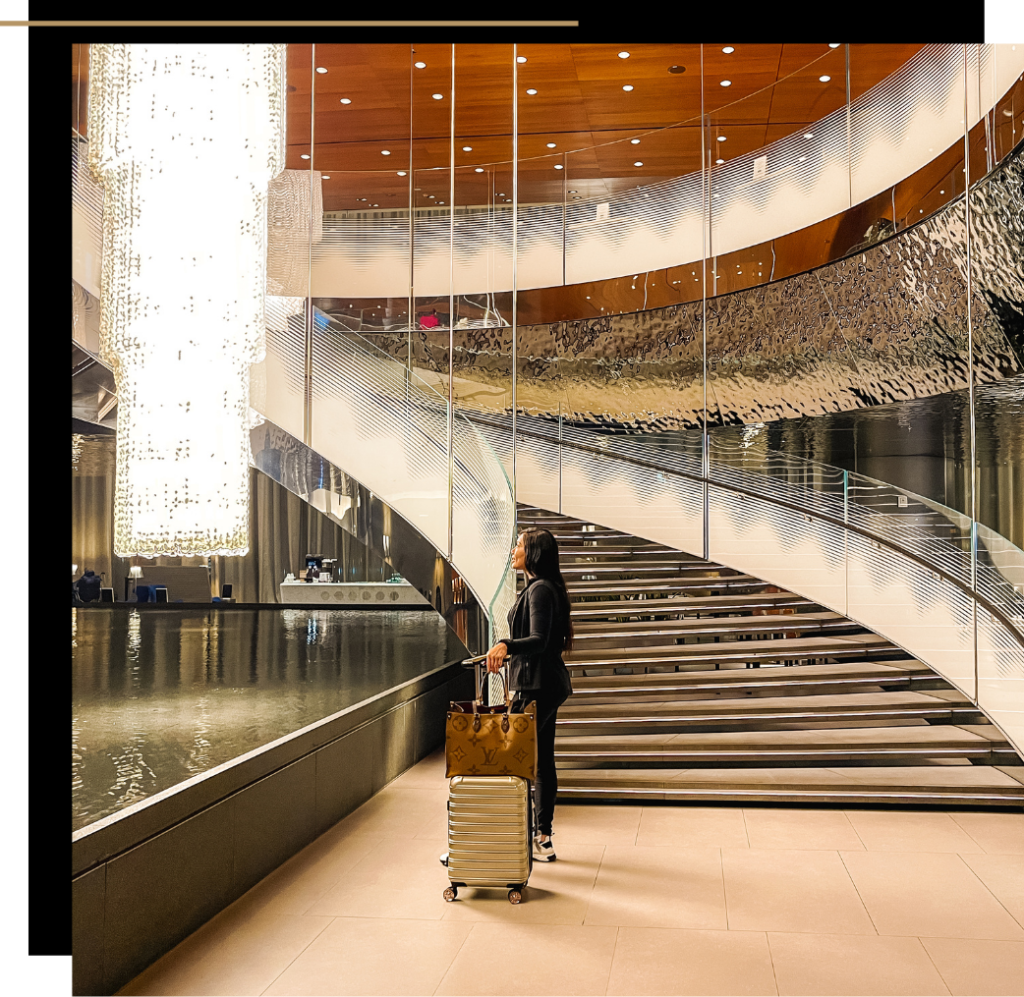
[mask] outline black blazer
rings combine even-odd
[[[512,691],[543,691],[563,699],[572,692],[569,674],[562,657],[563,635],[569,627],[555,586],[547,580],[534,578],[529,580],[526,589],[520,593],[509,615],[511,638],[504,641],[511,657],[509,672],[509,684]]]

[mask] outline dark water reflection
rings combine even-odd
[[[463,653],[438,615],[422,611],[182,609],[169,611],[72,609],[73,714],[72,719],[73,831],[260,746],[433,669]]]

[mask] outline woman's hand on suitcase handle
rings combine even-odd
[[[507,645],[503,642],[499,642],[487,652],[487,669],[488,673],[497,673],[500,669],[508,653]]]

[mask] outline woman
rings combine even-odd
[[[551,839],[553,814],[557,785],[554,744],[557,710],[572,692],[569,674],[562,657],[563,652],[571,650],[573,637],[568,593],[560,571],[557,541],[548,530],[526,529],[519,537],[513,553],[512,567],[525,573],[527,584],[509,613],[510,639],[499,642],[487,652],[488,673],[498,673],[506,656],[510,654],[509,687],[514,696],[512,712],[521,712],[530,701],[536,700],[538,761],[534,792],[536,820],[534,843],[534,859],[551,862],[556,858]]]

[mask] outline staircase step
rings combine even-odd
[[[789,593],[724,594],[715,596],[693,596],[681,598],[621,599],[602,602],[595,601],[575,602],[572,607],[573,621],[596,621],[600,619],[638,616],[649,617],[699,614],[704,615],[722,615],[749,612],[774,612],[781,609],[794,608],[805,609],[816,605],[809,600]]]
[[[658,701],[675,695],[736,696],[771,694],[772,690],[793,690],[803,688],[820,692],[830,690],[845,691],[868,686],[889,689],[910,688],[916,679],[937,679],[929,668],[909,658],[905,661],[881,662],[858,662],[822,665],[770,666],[754,669],[739,666],[715,671],[690,671],[585,677],[573,676],[573,693],[564,706],[603,702]]]
[[[925,766],[821,768],[658,770],[565,770],[559,774],[558,799],[600,801],[616,799],[630,801],[721,802],[860,805],[999,806],[1024,807],[1024,785],[1001,766]]]
[[[853,761],[886,764],[901,760],[939,759],[994,762],[1007,760],[1004,754],[1011,749],[1007,739],[991,740],[952,725],[886,727],[850,729],[780,730],[592,737],[570,736],[556,738],[556,758],[560,765],[599,767],[609,764],[637,767],[726,763],[769,767],[774,763],[828,763]]]
[[[792,638],[647,646],[640,649],[598,648],[588,651],[574,651],[564,659],[570,672],[622,668],[638,669],[704,665],[719,666],[725,663],[741,662],[754,663],[812,658],[838,658],[864,655],[867,650],[890,655],[895,650],[889,641],[872,633],[831,637]]]
[[[622,594],[629,595],[660,592],[672,594],[684,591],[701,591],[735,589],[756,589],[764,586],[764,582],[751,576],[737,573],[716,576],[710,575],[695,579],[673,579],[666,581],[647,581],[565,582],[572,602],[584,595],[603,595]]]

